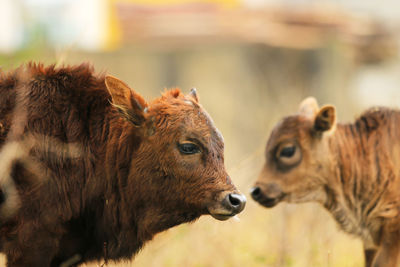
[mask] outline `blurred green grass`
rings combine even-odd
[[[206,108],[225,137],[225,155],[227,169],[238,188],[247,195],[248,201],[246,209],[239,215],[240,221],[231,220],[224,222],[217,221],[208,216],[203,216],[196,223],[181,225],[159,234],[131,261],[114,264],[110,262],[107,266],[242,266],[307,267],[311,266],[344,267],[363,266],[362,248],[359,241],[339,231],[331,216],[319,206],[314,204],[291,205],[281,204],[273,209],[265,209],[253,202],[248,193],[264,161],[263,150],[270,131],[275,123],[283,116],[295,112],[300,101],[308,95],[314,95],[323,103],[328,102],[337,105],[340,119],[352,118],[359,111],[361,105],[351,98],[348,82],[355,67],[340,51],[340,47],[334,45],[317,51],[303,51],[233,44],[218,44],[185,48],[163,48],[159,46],[141,46],[129,47],[110,53],[88,53],[71,50],[54,51],[39,45],[12,55],[0,55],[0,66],[6,70],[32,60],[46,63],[73,64],[92,62],[97,72],[108,72],[124,80],[147,99],[156,98],[164,88],[179,86],[187,93],[191,87],[197,87],[202,105]],[[100,266],[101,262],[86,266]]]

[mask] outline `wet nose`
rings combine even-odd
[[[262,197],[262,193],[260,187],[256,186],[258,187],[253,187],[250,191],[250,193],[253,199],[257,201],[258,200]]]
[[[246,198],[245,196],[241,194],[231,193],[225,197],[225,201],[224,201],[229,208],[236,214],[241,212],[244,208],[246,204]]]

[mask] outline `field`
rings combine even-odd
[[[161,266],[227,266],[326,267],[363,267],[362,242],[339,231],[331,216],[316,204],[291,205],[281,204],[272,209],[265,209],[253,202],[248,193],[254,182],[263,163],[264,147],[270,131],[281,117],[296,112],[300,100],[310,95],[315,95],[321,104],[328,103],[337,105],[339,120],[352,120],[366,105],[359,96],[355,77],[362,78],[360,68],[341,47],[333,43],[327,47],[313,51],[303,51],[257,46],[247,46],[236,44],[218,44],[189,47],[135,46],[108,53],[86,53],[66,50],[58,52],[38,50],[0,57],[0,65],[8,69],[28,60],[41,61],[46,63],[75,64],[85,61],[92,62],[97,72],[107,72],[124,80],[147,99],[156,98],[163,89],[177,86],[187,93],[191,87],[196,87],[202,104],[210,114],[225,137],[225,155],[227,169],[236,185],[248,198],[247,207],[237,220],[232,219],[225,222],[216,221],[207,215],[192,224],[182,225],[157,235],[131,262],[110,263],[106,266],[134,266],[138,267]],[[398,69],[396,64],[386,68]],[[101,262],[86,266],[100,266]],[[383,99],[379,104],[388,103]]]

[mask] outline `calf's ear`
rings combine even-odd
[[[336,123],[336,111],[334,106],[332,105],[325,105],[320,109],[315,117],[314,124],[314,130],[321,132],[330,130],[330,129],[334,128],[334,127]]]
[[[145,120],[144,114],[144,110],[147,106],[146,102],[139,94],[135,92],[125,83],[119,79],[108,74],[105,78],[105,83],[108,90],[112,98],[111,103],[118,111],[122,117],[129,121],[137,127],[141,126]]]

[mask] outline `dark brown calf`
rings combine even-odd
[[[284,118],[272,131],[266,147],[266,162],[252,192],[252,197],[263,206],[272,207],[283,201],[295,203],[310,202],[317,202],[323,205],[333,216],[343,230],[360,238],[364,245],[366,266],[383,267],[400,267],[400,111],[386,108],[374,108],[366,111],[353,123],[336,123],[335,107],[328,105],[319,108],[314,98],[307,98],[301,105],[298,113]]]
[[[8,266],[58,266],[64,262],[75,264],[103,258],[107,260],[129,259],[149,240],[157,233],[179,224],[192,221],[204,214],[211,214],[215,219],[224,220],[242,211],[245,205],[245,197],[237,191],[224,167],[224,141],[206,111],[199,105],[195,89],[186,97],[177,89],[165,92],[161,97],[149,103],[120,80],[111,76],[93,76],[91,68],[86,65],[58,69],[31,64],[0,78],[0,161],[0,184],[5,196],[0,211],[0,241],[1,251],[6,254]]]

